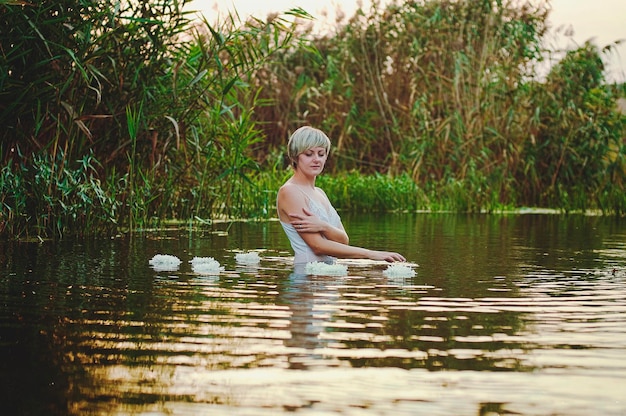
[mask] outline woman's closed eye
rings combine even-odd
[[[310,157],[314,156],[315,153],[313,152],[304,152],[305,156]],[[316,155],[319,157],[323,157],[325,156],[325,152],[320,152]]]

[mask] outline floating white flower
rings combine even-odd
[[[204,275],[211,274],[218,274],[222,271],[224,271],[224,267],[220,266],[220,263],[212,257],[195,257],[189,262],[191,263],[193,272]]]
[[[403,278],[408,277],[412,277],[416,275],[416,273],[411,267],[406,264],[399,263],[395,263],[389,265],[385,271],[383,271],[383,274],[388,277],[401,277]]]
[[[246,265],[252,265],[257,264],[261,261],[259,254],[256,252],[249,252],[247,253],[237,253],[235,257],[237,263],[243,264]]]
[[[335,276],[346,276],[348,273],[347,266],[340,264],[330,264],[322,262],[310,262],[305,265],[305,272],[312,275]]]
[[[178,257],[171,255],[156,254],[153,258],[149,260],[149,264],[152,266],[155,271],[177,271],[181,261]]]

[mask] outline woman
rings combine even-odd
[[[406,261],[403,256],[395,252],[377,251],[349,245],[349,240],[338,214],[322,189],[315,186],[316,177],[322,173],[331,147],[330,139],[320,130],[308,126],[304,126],[295,131],[291,136],[288,143],[288,154],[295,172],[278,191],[277,208],[280,221],[295,253],[294,264],[300,264],[319,261],[333,264],[336,258],[364,258],[389,262]]]

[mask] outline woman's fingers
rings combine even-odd
[[[391,252],[393,253],[388,253],[387,257],[386,255],[385,261],[390,262],[406,262],[406,260],[401,254]]]
[[[302,209],[304,214],[288,214],[291,219],[291,224],[297,229],[305,228],[311,231],[322,231],[323,227],[323,221],[316,216],[305,208]]]

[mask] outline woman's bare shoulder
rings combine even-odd
[[[325,192],[322,188],[318,187],[316,187],[316,190],[321,193],[325,196],[327,196]]]
[[[304,202],[304,195],[299,190],[297,186],[289,182],[287,182],[281,186],[278,191],[278,200],[287,202],[292,203],[299,203]]]
[[[278,194],[281,195],[281,194],[285,196],[295,194],[297,191],[297,187],[293,184],[289,182],[285,182],[279,189]]]

